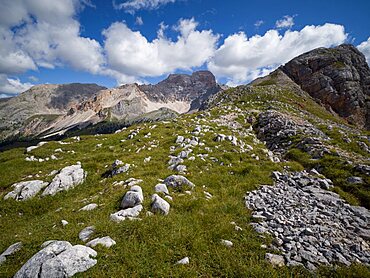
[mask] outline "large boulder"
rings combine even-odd
[[[153,213],[157,213],[161,214],[166,215],[169,213],[170,208],[170,204],[158,195],[157,194],[153,194],[152,197],[152,202],[151,209]]]
[[[57,174],[49,185],[44,191],[42,194],[42,196],[52,195],[53,196],[57,193],[61,191],[65,191],[78,185],[84,182],[85,179],[87,174],[82,168],[80,164],[75,164],[77,165],[68,166],[64,168]]]
[[[16,278],[32,278],[36,277],[41,278],[45,277],[46,278],[51,277],[55,278],[62,277],[71,277],[77,273],[84,272],[96,264],[97,260],[93,258],[97,256],[97,252],[87,246],[77,245],[73,246],[68,241],[48,241],[41,246],[44,248],[29,259],[14,276]]]
[[[141,204],[143,201],[143,194],[142,189],[140,186],[134,185],[136,186],[132,186],[130,190],[125,194],[121,202],[120,208],[121,207],[122,209],[131,208]]]
[[[14,199],[18,201],[22,201],[27,200],[35,196],[44,188],[49,184],[40,180],[33,180],[31,181],[27,181],[16,183],[12,185],[13,191],[10,192],[4,196],[4,199]]]
[[[185,187],[193,188],[196,186],[185,177],[181,175],[171,175],[166,178],[163,183],[167,185],[169,187],[171,187],[178,190],[182,190]]]
[[[285,73],[305,91],[318,101],[322,103],[328,110],[332,110],[350,122],[360,127],[370,128],[370,69],[363,54],[355,47],[347,44],[346,44],[333,48],[319,48],[303,54],[295,58],[280,68]]]

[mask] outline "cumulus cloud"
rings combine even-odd
[[[294,24],[294,16],[291,16],[287,15],[282,18],[283,19],[277,20],[275,24],[276,28],[282,29],[287,28],[291,28]]]
[[[264,21],[262,20],[257,20],[254,24],[254,26],[258,28],[259,27],[264,24]]]
[[[220,47],[216,51],[212,60],[208,63],[208,67],[218,78],[223,77],[232,85],[245,83],[268,73],[298,55],[318,47],[328,47],[343,43],[347,37],[343,26],[334,24],[325,24],[321,26],[305,26],[301,31],[287,31],[282,35],[276,30],[269,30],[263,36],[257,35],[248,38],[246,34],[242,32],[228,36]]]
[[[113,1],[113,5],[115,9],[122,9],[129,13],[134,14],[136,11],[141,10],[153,10],[157,9],[161,6],[165,5],[169,3],[173,3],[177,0],[131,0],[118,4],[115,2],[117,1]]]
[[[27,90],[31,87],[33,86],[33,84],[26,82],[28,83],[23,83],[17,78],[10,78],[6,75],[4,74],[0,74],[0,92],[3,94],[0,97],[6,97],[14,95]]]
[[[137,18],[136,16],[135,23],[135,24],[140,26],[144,24],[142,17],[138,16]]]
[[[370,65],[370,38],[369,36],[368,40],[363,42],[359,45],[357,47],[365,56],[368,64]]]
[[[212,30],[204,30],[200,31],[196,30],[198,23],[193,19],[181,19],[178,24],[174,29],[178,32],[177,40],[173,41],[165,36],[164,31],[167,27],[162,23],[157,33],[157,38],[152,41],[148,41],[140,32],[131,30],[125,23],[117,22],[113,24],[107,29],[102,32],[105,37],[105,43],[104,47],[110,69],[130,78],[136,77],[138,78],[143,77],[158,76],[175,71],[177,69],[189,70],[195,67],[199,67],[209,60],[215,50],[218,35],[213,34]]]

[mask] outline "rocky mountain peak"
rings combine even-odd
[[[333,111],[345,119],[350,123],[361,127],[370,128],[370,69],[363,54],[352,45],[345,44],[332,48],[319,48],[303,54],[295,58],[280,68],[285,73],[305,91],[318,101],[322,103],[327,109]]]

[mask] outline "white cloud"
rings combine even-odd
[[[135,23],[135,24],[140,26],[144,24],[142,17],[138,16],[137,18],[136,16]]]
[[[259,27],[264,24],[264,21],[262,20],[257,20],[254,24],[254,26],[258,28]]]
[[[222,45],[217,49],[212,60],[208,63],[208,67],[218,78],[223,77],[227,79],[230,84],[241,84],[252,80],[257,77],[262,76],[298,55],[318,47],[328,47],[343,43],[347,37],[343,26],[334,24],[325,24],[321,26],[305,26],[301,31],[287,31],[282,35],[276,30],[269,30],[263,36],[257,35],[248,38],[246,34],[242,32],[228,36]]]
[[[6,77],[8,76],[4,74],[0,74],[0,92],[1,92],[3,96],[1,97],[6,97],[11,95],[15,95],[25,91],[29,89],[29,88],[33,86],[33,84],[26,82],[28,83],[23,83],[17,78],[12,78]]]
[[[22,0],[18,1],[8,0],[4,0],[5,9],[1,9],[0,14],[0,73],[7,74],[20,73],[30,69],[35,70],[38,66],[51,68],[66,64],[80,70],[97,73],[104,62],[104,58],[100,44],[94,40],[80,36],[80,25],[78,21],[74,19],[77,11],[85,5],[91,5],[91,1],[85,0],[46,1],[40,0]]]
[[[368,64],[370,65],[370,38],[369,36],[368,40],[363,42],[359,45],[357,47],[365,56]]]
[[[141,10],[153,10],[157,9],[161,6],[165,5],[169,3],[173,3],[177,0],[129,0],[122,3],[118,4],[114,1],[113,0],[113,5],[115,9],[122,9],[129,13],[134,14],[136,11]]]
[[[280,29],[287,28],[289,29],[290,28],[294,25],[294,16],[285,15],[282,19],[276,21],[275,26]]]
[[[106,39],[104,47],[106,52],[109,68],[114,71],[130,79],[147,77],[152,76],[158,76],[175,71],[177,69],[191,70],[194,67],[198,67],[204,64],[214,53],[218,35],[213,34],[212,30],[204,30],[200,31],[196,30],[197,22],[193,19],[181,19],[178,24],[174,29],[179,33],[175,42],[165,37],[164,30],[168,27],[163,24],[160,25],[157,38],[152,41],[148,41],[140,32],[131,30],[125,23],[116,22],[102,32]]]

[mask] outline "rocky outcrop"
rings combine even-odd
[[[35,196],[44,188],[49,184],[40,180],[33,180],[31,181],[27,181],[16,183],[12,185],[13,191],[10,192],[4,196],[4,199],[14,199],[17,201],[24,201],[34,197]]]
[[[288,266],[303,265],[313,271],[319,264],[334,264],[338,263],[348,265],[354,262],[359,262],[370,265],[370,248],[367,242],[370,237],[370,230],[368,224],[370,220],[370,212],[364,208],[349,205],[335,193],[327,190],[332,185],[330,180],[312,175],[306,172],[284,173],[274,172],[275,186],[264,185],[257,190],[250,192],[246,198],[246,206],[253,211],[252,218],[260,222],[250,224],[258,233],[267,233],[273,236],[273,244],[270,248],[282,251]]]
[[[57,193],[59,192],[68,190],[82,183],[85,179],[87,174],[82,168],[80,164],[75,164],[77,165],[68,166],[62,169],[59,174],[56,175],[52,181],[44,191],[41,196],[46,196],[50,195],[53,196]]]
[[[284,154],[292,147],[296,147],[308,153],[315,158],[321,158],[324,154],[329,153],[329,149],[324,144],[324,142],[327,138],[324,133],[319,130],[311,124],[301,118],[297,118],[290,115],[275,111],[270,110],[259,114],[257,121],[254,127],[257,133],[257,137],[261,140],[266,142],[266,146],[275,153]]]
[[[305,91],[310,94],[313,98],[322,103],[328,110],[332,110],[352,124],[370,129],[370,69],[363,54],[353,46],[345,44],[334,48],[319,48],[298,56],[280,68],[285,73],[301,87]]]
[[[16,278],[51,277],[58,278],[71,277],[77,273],[83,272],[94,266],[97,262],[97,260],[93,258],[97,256],[97,252],[88,247],[80,245],[73,245],[66,241],[49,241],[42,245],[43,249],[37,253],[27,261],[15,275],[14,277]]]

